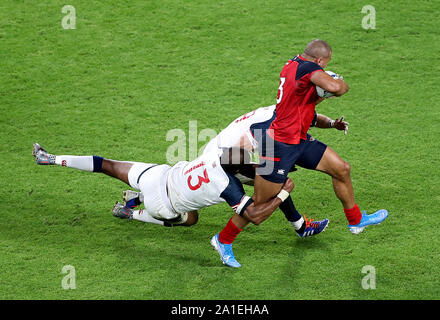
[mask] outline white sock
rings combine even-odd
[[[299,230],[302,226],[304,222],[304,218],[302,216],[299,220],[292,222],[291,223],[295,229],[295,230]]]
[[[77,169],[85,171],[93,172],[94,166],[93,156],[76,156],[62,155],[60,156],[56,156],[55,159],[55,164],[68,167]]]
[[[158,220],[154,218],[144,210],[133,210],[133,219],[136,220],[148,223],[163,225],[164,225],[164,222],[160,220]]]

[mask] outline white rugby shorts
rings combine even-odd
[[[148,163],[134,163],[128,173],[128,179],[131,187],[141,191],[143,193],[145,210],[154,218],[161,220],[170,220],[179,218],[181,214],[174,212],[167,194],[166,185],[166,179],[168,170],[171,168],[168,164],[160,165]]]

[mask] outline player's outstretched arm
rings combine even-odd
[[[335,79],[325,72],[316,72],[314,73],[313,73],[310,79],[314,84],[322,88],[327,91],[332,93],[336,96],[340,96],[344,94],[349,90],[349,86],[348,85],[344,80],[340,79]]]
[[[346,135],[348,131],[348,127],[349,123],[345,121],[344,120],[344,115],[339,118],[334,120],[327,116],[321,114],[317,114],[317,118],[316,122],[315,127],[326,129],[327,128],[334,128],[338,130],[343,130]]]
[[[248,206],[243,214],[244,218],[256,225],[258,225],[264,221],[272,215],[272,214],[285,199],[287,198],[294,187],[293,181],[289,177],[284,184],[282,189],[279,194],[275,197],[268,200],[267,202],[256,205],[253,203]]]

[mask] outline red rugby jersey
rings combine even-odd
[[[306,60],[298,54],[296,57],[288,61],[280,73],[280,85],[277,96],[276,116],[270,127],[269,133],[274,140],[289,144],[299,144],[301,139],[306,141],[307,137],[307,132],[314,118],[316,102],[318,98],[315,85],[310,81],[311,75],[315,72],[324,70],[318,64]]]

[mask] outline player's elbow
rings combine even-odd
[[[334,87],[331,91],[330,89],[329,91],[334,93],[336,96],[340,96],[344,94],[350,90],[349,85],[342,80],[338,81],[334,81],[333,83]]]
[[[342,85],[341,81],[334,80],[329,83],[328,84],[326,90],[335,94],[335,95],[339,94],[342,90],[343,89],[343,85]]]

